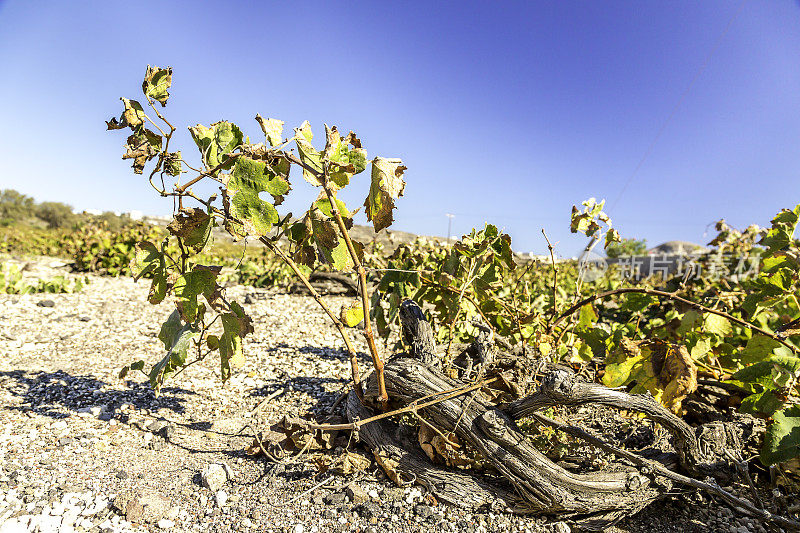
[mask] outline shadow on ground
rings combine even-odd
[[[184,389],[173,387],[164,387],[157,399],[152,388],[146,383],[126,382],[127,388],[109,389],[109,384],[90,375],[74,376],[63,371],[49,372],[16,370],[0,372],[0,386],[21,399],[21,405],[3,406],[7,410],[31,411],[38,414],[55,418],[66,418],[73,412],[84,408],[99,407],[104,408],[100,418],[111,419],[115,409],[123,404],[131,404],[139,409],[151,409],[166,408],[176,413],[184,413],[183,396],[195,393]]]

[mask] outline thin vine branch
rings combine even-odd
[[[360,400],[363,400],[363,393],[356,351],[353,346],[344,325],[341,321],[331,310],[304,274],[293,260],[271,241],[265,237],[261,237],[260,241],[283,260],[290,268],[331,320],[339,332],[344,342],[350,358],[352,380],[353,378],[354,389]]]

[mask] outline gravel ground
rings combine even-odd
[[[321,477],[313,463],[274,465],[243,453],[253,438],[242,435],[279,420],[284,414],[297,415],[332,404],[349,380],[349,366],[339,338],[312,298],[244,287],[229,287],[228,295],[245,303],[257,329],[245,342],[246,363],[225,386],[220,385],[218,365],[212,359],[193,366],[169,382],[157,399],[141,374],[121,380],[116,375],[123,365],[142,358],[151,363],[161,356],[163,347],[157,337],[160,324],[171,311],[168,305],[152,306],[146,302],[147,285],[129,280],[90,276],[90,284],[79,294],[0,295],[0,531],[265,531],[318,532],[327,531],[542,531],[569,532],[569,524],[542,518],[524,518],[502,513],[475,514],[435,504],[420,487],[395,488],[374,464],[358,477]],[[700,494],[678,494],[621,523],[614,531],[721,531],[735,533],[766,530],[757,522],[737,516],[727,508],[711,505]],[[31,262],[25,275],[45,278],[66,272],[65,265],[51,258]],[[254,410],[268,395],[285,390],[282,394]],[[333,298],[334,310],[347,299]]]

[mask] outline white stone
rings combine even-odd
[[[224,491],[220,490],[215,493],[215,499],[218,506],[219,507],[223,507],[227,501],[228,500],[228,496]]]
[[[304,526],[301,524],[296,524],[293,529],[293,533],[303,533],[304,531]]]
[[[175,526],[175,522],[171,520],[164,518],[163,518],[158,521],[157,526],[161,529],[169,529]]]
[[[212,463],[205,465],[201,472],[201,476],[202,484],[213,492],[218,492],[229,478],[227,469],[225,467],[226,465],[219,463]]]

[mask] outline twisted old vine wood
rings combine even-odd
[[[419,416],[444,434],[452,432],[489,462],[501,477],[490,481],[471,476],[467,472],[433,465],[409,437],[402,438],[403,429],[385,420],[362,425],[359,436],[384,464],[389,457],[394,469],[405,480],[415,480],[426,486],[441,500],[465,507],[505,506],[518,513],[549,514],[572,517],[588,529],[602,529],[623,517],[634,514],[654,501],[667,495],[673,484],[660,462],[655,469],[646,467],[649,460],[631,461],[628,452],[617,454],[630,460],[615,464],[613,470],[577,474],[548,460],[518,428],[515,421],[550,406],[596,404],[643,413],[669,430],[683,471],[692,475],[712,475],[728,481],[735,472],[735,464],[728,457],[739,453],[739,430],[732,424],[715,423],[693,429],[648,396],[628,394],[591,383],[583,383],[565,369],[551,367],[545,373],[537,390],[525,398],[500,408],[482,397],[478,392],[451,398],[419,409]],[[410,350],[391,359],[384,368],[387,391],[395,406],[412,405],[420,399],[464,385],[437,370],[436,348],[430,325],[417,305],[407,300],[401,310],[404,339]],[[346,405],[350,421],[368,418],[373,413],[352,393]],[[365,400],[378,407],[376,382],[372,379],[367,382]],[[685,476],[676,474],[674,478],[685,485]]]

